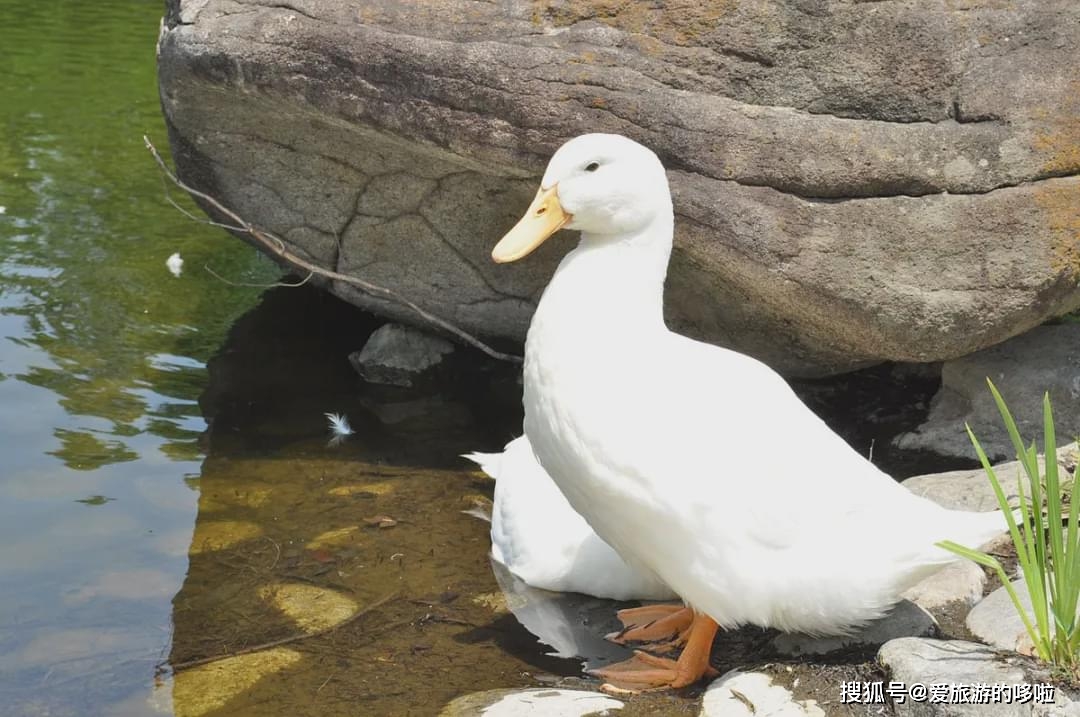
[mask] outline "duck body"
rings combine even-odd
[[[848,446],[797,398],[783,378],[756,359],[669,332],[663,321],[663,285],[672,242],[673,217],[665,173],[653,153],[625,138],[588,134],[563,146],[550,163],[541,194],[557,186],[562,207],[582,233],[579,245],[565,257],[543,295],[528,331],[524,370],[525,431],[539,461],[577,513],[626,560],[656,575],[697,611],[724,627],[751,624],[811,634],[844,634],[885,613],[903,591],[957,557],[934,544],[944,539],[979,546],[1004,530],[1002,515],[951,511],[910,493]],[[585,182],[602,183],[595,165],[612,164],[607,188],[581,188]],[[670,684],[686,683],[682,674]]]
[[[674,593],[649,571],[633,568],[593,531],[581,516],[574,511],[561,492],[537,461],[527,437],[521,436],[509,442],[501,453],[473,453],[465,456],[479,465],[495,482],[491,526],[492,558],[529,586],[557,592],[573,592],[619,600],[643,599],[660,600],[674,598]]]

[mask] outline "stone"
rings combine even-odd
[[[1073,439],[1080,434],[1080,323],[1065,323],[1039,327],[994,347],[943,363],[941,388],[932,400],[929,414],[925,422],[913,431],[899,435],[893,442],[901,449],[927,451],[950,457],[977,459],[965,426],[969,425],[991,462],[1014,458],[1016,454],[986,382],[989,376],[1003,396],[1024,440],[1041,439],[1043,431],[1043,394],[1050,392],[1058,439]]]
[[[999,649],[1019,652],[1023,654],[1033,654],[1033,644],[1017,611],[1005,587],[999,587],[974,606],[965,619],[965,624],[972,634],[984,642]],[[1023,579],[1012,581],[1012,586],[1021,604],[1034,624],[1031,599]]]
[[[539,689],[497,689],[466,695],[452,701],[439,713],[439,717],[599,717],[613,714],[625,706],[622,701],[601,693],[581,690],[543,688]]]
[[[947,641],[918,638],[900,638],[883,644],[878,653],[878,661],[889,670],[890,680],[902,682],[909,686],[917,683],[922,685],[941,684],[969,685],[978,683],[1015,685],[1029,682],[1024,669],[999,656],[992,648],[976,643],[958,640]],[[969,715],[1024,716],[1033,714],[1033,705],[1015,703],[977,704],[916,702],[906,698],[905,702],[893,701],[896,717],[961,717]]]
[[[359,374],[369,383],[411,388],[417,386],[424,378],[429,378],[442,363],[445,357],[454,351],[454,345],[444,339],[424,333],[412,327],[393,323],[385,325],[374,331],[361,350],[349,356],[350,361]]]
[[[959,560],[948,565],[903,593],[904,598],[927,610],[943,607],[955,602],[960,602],[970,607],[975,604],[982,598],[986,580],[985,572],[980,566],[969,560]]]
[[[550,154],[565,140],[589,131],[620,132],[651,146],[668,166],[678,225],[667,295],[669,324],[675,329],[752,354],[792,376],[822,375],[885,361],[927,362],[954,358],[995,344],[1080,306],[1080,89],[1072,60],[1080,51],[1080,7],[1071,0],[1021,0],[1002,13],[991,0],[813,3],[803,2],[664,4],[553,0],[478,3],[467,0],[293,0],[169,0],[158,44],[159,92],[180,176],[281,238],[287,248],[322,267],[387,287],[466,330],[521,341],[539,295],[569,242],[555,239],[520,265],[494,266],[489,249],[527,206]],[[399,321],[421,322],[410,309],[339,280],[316,279],[340,296]]]
[[[934,634],[937,628],[936,620],[923,608],[908,600],[902,600],[885,616],[869,624],[859,631],[849,636],[814,637],[805,635],[786,633],[778,635],[773,641],[774,648],[781,653],[791,655],[814,655],[823,654],[853,647],[872,646],[880,645],[895,638],[911,636],[918,637]]]
[[[901,484],[916,494],[930,499],[946,508],[979,512],[985,512],[999,509],[999,505],[987,475],[982,468],[952,471],[910,477]],[[1011,505],[1018,506],[1017,480],[1023,475],[1024,485],[1029,485],[1018,460],[994,465],[994,471]],[[1074,480],[1078,447],[1075,442],[1058,449],[1059,477],[1066,486]],[[1039,456],[1040,474],[1045,470],[1043,456]],[[1025,493],[1030,496],[1030,489]]]
[[[791,692],[779,685],[773,685],[771,677],[762,673],[732,670],[711,683],[705,692],[699,717],[752,717],[757,716],[780,717],[825,717],[825,712],[814,700],[796,701]]]

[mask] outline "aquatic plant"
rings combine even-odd
[[[999,561],[989,554],[946,541],[938,545],[995,571],[1006,589],[1024,625],[1037,657],[1056,666],[1067,669],[1075,675],[1080,665],[1080,625],[1077,620],[1077,606],[1080,595],[1080,530],[1078,526],[1078,502],[1071,499],[1064,505],[1057,461],[1057,450],[1052,407],[1048,392],[1043,396],[1043,450],[1046,467],[1040,472],[1035,441],[1025,447],[1013,418],[1004,400],[992,381],[986,379],[1018,457],[1024,474],[1016,480],[1020,507],[1015,513],[985,452],[970,427],[965,428],[991,484],[1006,521],[1031,602],[1031,613],[1026,610]]]

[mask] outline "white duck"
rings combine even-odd
[[[604,542],[573,509],[537,461],[527,438],[523,435],[509,442],[501,453],[471,453],[465,455],[496,481],[491,521],[492,558],[529,586],[560,592],[574,592],[618,600],[641,599],[663,600],[675,597],[674,593],[651,573],[632,569]]]
[[[717,628],[751,624],[813,634],[843,634],[882,615],[912,585],[957,557],[934,544],[943,539],[979,546],[1005,529],[1002,515],[953,512],[910,493],[852,449],[801,402],[777,373],[750,357],[671,333],[663,321],[663,287],[673,238],[673,209],[664,169],[653,152],[622,136],[591,134],[567,142],[551,159],[537,196],[523,218],[492,250],[495,262],[520,260],[560,227],[581,230],[580,244],[562,260],[540,302],[527,335],[524,375],[525,431],[542,466],[596,533],[628,561],[657,575],[692,608],[684,649],[677,662],[645,654],[598,673],[614,684],[632,689],[692,684],[708,671],[709,650]]]

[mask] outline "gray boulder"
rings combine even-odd
[[[1080,432],[1080,322],[1039,327],[1021,336],[988,349],[945,363],[942,369],[942,387],[933,399],[927,420],[915,430],[896,437],[895,442],[899,448],[929,451],[948,456],[975,459],[976,455],[965,428],[969,424],[990,460],[1002,460],[1016,455],[986,382],[989,376],[1005,399],[1025,440],[1043,439],[1043,393],[1050,392],[1059,442],[1073,440]]]
[[[169,0],[158,47],[161,100],[181,176],[285,240],[291,250],[323,266],[389,287],[468,330],[522,340],[535,302],[569,240],[554,241],[521,265],[494,266],[489,249],[529,202],[548,156],[567,138],[589,131],[621,132],[653,147],[669,167],[678,227],[668,289],[669,323],[679,330],[756,355],[791,375],[821,375],[887,360],[922,362],[954,358],[1000,342],[1080,305],[1080,175],[1080,90],[1074,69],[1080,50],[1080,7],[1072,0],[1015,0],[1007,9],[974,0],[830,3],[800,0],[682,4],[677,12],[648,4],[549,0],[478,3],[465,0]],[[408,310],[339,282],[326,282],[339,296],[399,320],[417,321]]]

